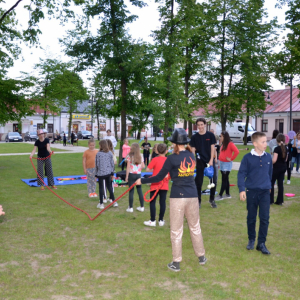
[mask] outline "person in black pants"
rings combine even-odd
[[[256,223],[257,213],[259,210],[259,217],[260,223],[259,227],[258,240],[256,250],[260,251],[264,254],[268,255],[270,252],[265,245],[269,223],[270,200],[270,196],[272,173],[272,159],[270,154],[265,152],[267,145],[267,138],[265,134],[261,132],[255,132],[251,138],[254,147],[251,151],[251,153],[246,154],[243,158],[238,173],[238,186],[240,194],[240,200],[243,201],[247,200],[247,209],[248,213],[247,217],[248,239],[248,244],[245,249],[253,251],[256,237]]]
[[[283,185],[285,173],[287,168],[288,154],[288,150],[284,143],[285,141],[285,136],[282,134],[278,134],[276,138],[276,139],[278,146],[274,148],[272,161],[273,165],[272,183],[271,181],[272,186],[270,198],[270,204],[274,204],[274,185],[277,179],[278,191],[278,195],[275,204],[280,205],[282,205],[284,201],[284,189]]]
[[[161,186],[162,182],[156,183],[152,183],[150,189],[151,190],[150,195],[151,199],[154,195],[157,188],[160,188],[157,194],[154,199],[150,203],[150,220],[144,222],[144,225],[149,226],[156,226],[156,199],[159,194],[160,211],[159,216],[159,226],[164,226],[164,216],[166,208],[166,198],[169,187],[168,181],[164,181],[163,185]],[[165,156],[168,151],[167,149],[167,145],[162,143],[163,144],[157,144],[157,150],[158,156],[152,159],[145,172],[149,172],[153,171],[152,177],[153,176],[157,175],[162,168],[167,158]]]
[[[195,155],[196,159],[196,175],[195,182],[197,187],[199,204],[199,209],[201,206],[201,195],[203,182],[204,172],[204,168],[206,168],[208,164],[215,167],[215,162],[214,158],[215,152],[215,146],[216,142],[214,134],[206,130],[206,120],[203,118],[198,118],[196,121],[197,129],[198,127],[199,132],[193,135],[189,144],[190,144],[192,151]],[[217,208],[214,198],[215,196],[216,186],[210,189],[210,199],[209,201],[212,208]],[[214,181],[217,175],[214,174]]]
[[[151,144],[149,143],[148,142],[147,137],[144,138],[144,143],[142,145],[143,153],[143,157],[145,166],[148,166],[149,163],[150,151]]]
[[[72,147],[74,142],[75,136],[75,135],[73,131],[72,130],[71,137],[71,141]]]

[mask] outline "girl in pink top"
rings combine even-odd
[[[124,141],[124,143],[122,147],[122,157],[123,159],[126,158],[127,154],[128,155],[130,151],[130,146],[128,144],[128,139],[124,139],[123,143]],[[127,160],[125,159],[122,164],[122,172],[124,169],[126,163],[127,166]]]
[[[231,196],[229,192],[230,186],[229,179],[229,175],[232,168],[232,161],[236,158],[239,153],[239,151],[233,142],[231,142],[229,135],[227,131],[223,131],[220,136],[220,143],[222,143],[222,145],[220,149],[219,162],[220,160],[220,169],[222,176],[222,182],[221,189],[219,194],[216,198],[215,196],[215,201],[223,200],[225,198],[231,198]],[[227,193],[223,196],[224,191]]]

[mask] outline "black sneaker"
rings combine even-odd
[[[214,200],[210,200],[209,202],[212,208],[217,208],[217,206]]]
[[[199,263],[200,265],[204,265],[206,263],[207,259],[204,255],[200,257],[199,258]]]
[[[270,252],[266,247],[264,243],[260,243],[262,244],[257,245],[256,250],[260,251],[264,254],[268,255],[272,254]]]
[[[248,245],[246,247],[247,250],[253,250],[254,248],[255,240],[249,240]]]
[[[229,199],[232,198],[230,194],[225,194],[224,197],[225,199]]]
[[[179,272],[180,270],[180,263],[178,262],[172,262],[168,264],[167,267],[171,270],[175,272]]]

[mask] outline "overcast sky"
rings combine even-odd
[[[68,61],[68,57],[64,56],[62,49],[58,42],[58,39],[64,37],[66,30],[70,29],[72,25],[68,23],[64,26],[60,25],[58,21],[45,19],[41,21],[39,27],[42,32],[40,36],[40,45],[42,49],[34,47],[33,49],[26,46],[22,46],[22,58],[16,61],[14,67],[10,69],[8,75],[13,78],[19,77],[21,71],[31,72],[35,64],[39,62],[39,58],[45,58],[49,57],[54,58],[59,58],[64,61]],[[147,0],[148,6],[141,9],[134,7],[129,4],[128,8],[131,13],[140,16],[136,21],[129,25],[129,32],[134,39],[141,39],[148,42],[152,42],[152,38],[150,37],[151,31],[160,27],[159,16],[157,9],[157,4],[152,0]],[[276,9],[274,0],[266,0],[266,6],[270,18],[277,16],[279,23],[283,24],[285,20],[285,15],[284,10]],[[28,20],[28,15],[22,7],[30,2],[26,0],[18,6],[16,10],[19,21],[21,26],[25,27]],[[273,79],[271,83],[274,90],[284,88],[277,80]],[[85,80],[93,74],[88,71],[81,74],[82,78]],[[13,1],[9,0],[6,6],[10,6]]]

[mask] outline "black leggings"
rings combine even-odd
[[[290,180],[291,178],[291,161],[288,160],[287,163],[287,180]]]
[[[105,179],[105,184],[110,194],[110,199],[114,201],[115,200],[112,186],[111,179],[111,175],[109,175],[104,177],[102,176],[100,177],[98,181],[99,183],[99,190],[100,204],[103,204],[104,192],[104,181]]]
[[[222,177],[222,182],[221,189],[219,194],[221,197],[226,189],[226,194],[229,195],[229,191],[230,187],[229,178],[230,171],[221,171]]]
[[[135,174],[129,173],[128,181],[128,185],[130,188],[132,184],[134,184],[137,179],[141,178],[141,174]],[[144,200],[142,190],[142,186],[140,185],[136,185],[136,187],[138,194],[140,202],[140,206],[143,207],[144,207]],[[132,188],[129,192],[129,207],[132,208],[133,206],[133,200],[134,192],[134,188]]]
[[[150,217],[152,222],[156,220],[156,199],[159,194],[160,211],[159,216],[159,221],[163,221],[164,216],[166,208],[166,202],[167,190],[159,190],[157,194],[154,199],[150,202]],[[151,191],[150,194],[150,199],[155,193],[155,191]]]
[[[127,163],[125,158],[121,165],[122,169],[123,172],[125,166],[125,164],[127,169]]]

